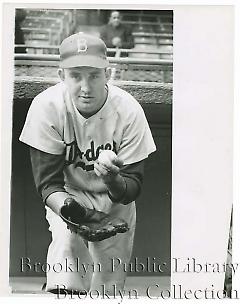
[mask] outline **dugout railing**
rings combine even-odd
[[[156,82],[165,83],[172,83],[173,79],[173,63],[172,59],[150,59],[144,58],[112,57],[108,57],[110,64],[112,73],[111,74],[111,80],[134,81]],[[15,54],[15,75],[18,76],[24,75],[25,76],[33,76],[44,77],[48,74],[48,77],[57,77],[57,70],[59,62],[59,55],[39,54]]]

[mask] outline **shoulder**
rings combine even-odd
[[[121,24],[122,29],[127,32],[131,32],[132,31],[131,27],[125,24]]]
[[[127,117],[127,116],[131,116],[135,114],[135,115],[143,112],[142,106],[140,104],[131,94],[124,90],[114,85],[109,85],[109,92],[110,100],[111,104],[115,111],[121,113]]]
[[[66,86],[61,82],[55,85],[50,87],[39,94],[33,100],[29,109],[28,114],[29,119],[32,119],[43,122],[48,122],[52,124],[60,129],[67,111],[66,108],[65,98],[66,94]]]
[[[53,108],[57,110],[61,110],[63,108],[64,104],[64,98],[66,89],[64,85],[60,82],[55,85],[48,88],[39,94],[34,98],[32,103],[32,107],[49,110],[47,109]]]
[[[61,82],[58,83],[46,89],[42,92],[37,95],[34,99],[36,100],[40,100],[44,101],[45,100],[49,101],[59,99],[60,96],[63,96],[64,92],[66,89],[63,83]]]
[[[100,33],[103,32],[107,31],[108,29],[109,31],[109,24],[105,24],[101,26],[100,27],[99,31],[100,29]]]

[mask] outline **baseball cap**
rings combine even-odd
[[[105,43],[98,37],[81,32],[79,32],[70,36],[63,40],[59,48],[60,56],[60,68],[68,68],[82,66],[86,66],[99,68],[103,68],[108,67],[109,63],[107,59],[107,49]]]

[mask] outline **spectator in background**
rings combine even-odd
[[[25,44],[24,34],[21,28],[21,24],[26,17],[26,12],[22,9],[16,9],[15,20],[15,45]],[[24,47],[15,47],[15,53],[26,53],[26,48]]]
[[[119,12],[117,11],[112,11],[110,17],[109,22],[108,24],[103,26],[100,31],[100,37],[105,43],[108,48],[124,48],[129,49],[134,47],[134,41],[131,29],[125,25],[121,23],[121,16]]]

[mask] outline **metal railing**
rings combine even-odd
[[[108,57],[109,62],[111,63],[132,64],[144,64],[149,65],[147,64],[153,65],[157,65],[161,64],[168,65],[172,65],[172,60],[162,59],[156,59],[128,58]],[[30,62],[35,61],[39,61],[43,62],[54,61],[58,62],[60,58],[60,55],[48,54],[20,54],[16,53],[15,55],[14,53],[15,64],[18,64],[18,61],[29,61],[29,64],[33,64]]]
[[[140,58],[119,57],[108,57],[111,69],[111,80],[128,81],[141,81],[167,83],[172,83],[172,79],[173,63],[172,59],[162,59]],[[15,54],[14,58],[15,60],[15,75],[18,76],[22,75],[29,76],[33,76],[44,77],[48,74],[48,77],[57,77],[57,70],[59,63],[60,56],[57,54]]]
[[[142,49],[136,48],[132,49],[114,48],[107,48],[107,53],[115,54],[114,57],[121,57],[121,54],[127,55],[134,54],[153,54],[160,55],[165,54],[172,55],[172,51],[171,50],[163,49],[159,50],[161,49],[154,48],[145,50],[143,47]],[[33,51],[33,54],[39,54],[38,50],[45,52],[43,51],[49,51],[50,55],[53,50],[55,55],[59,53],[59,45],[50,45],[36,44],[38,45],[30,44],[18,44],[14,46],[20,48],[26,48],[28,54],[32,54],[31,51]]]

